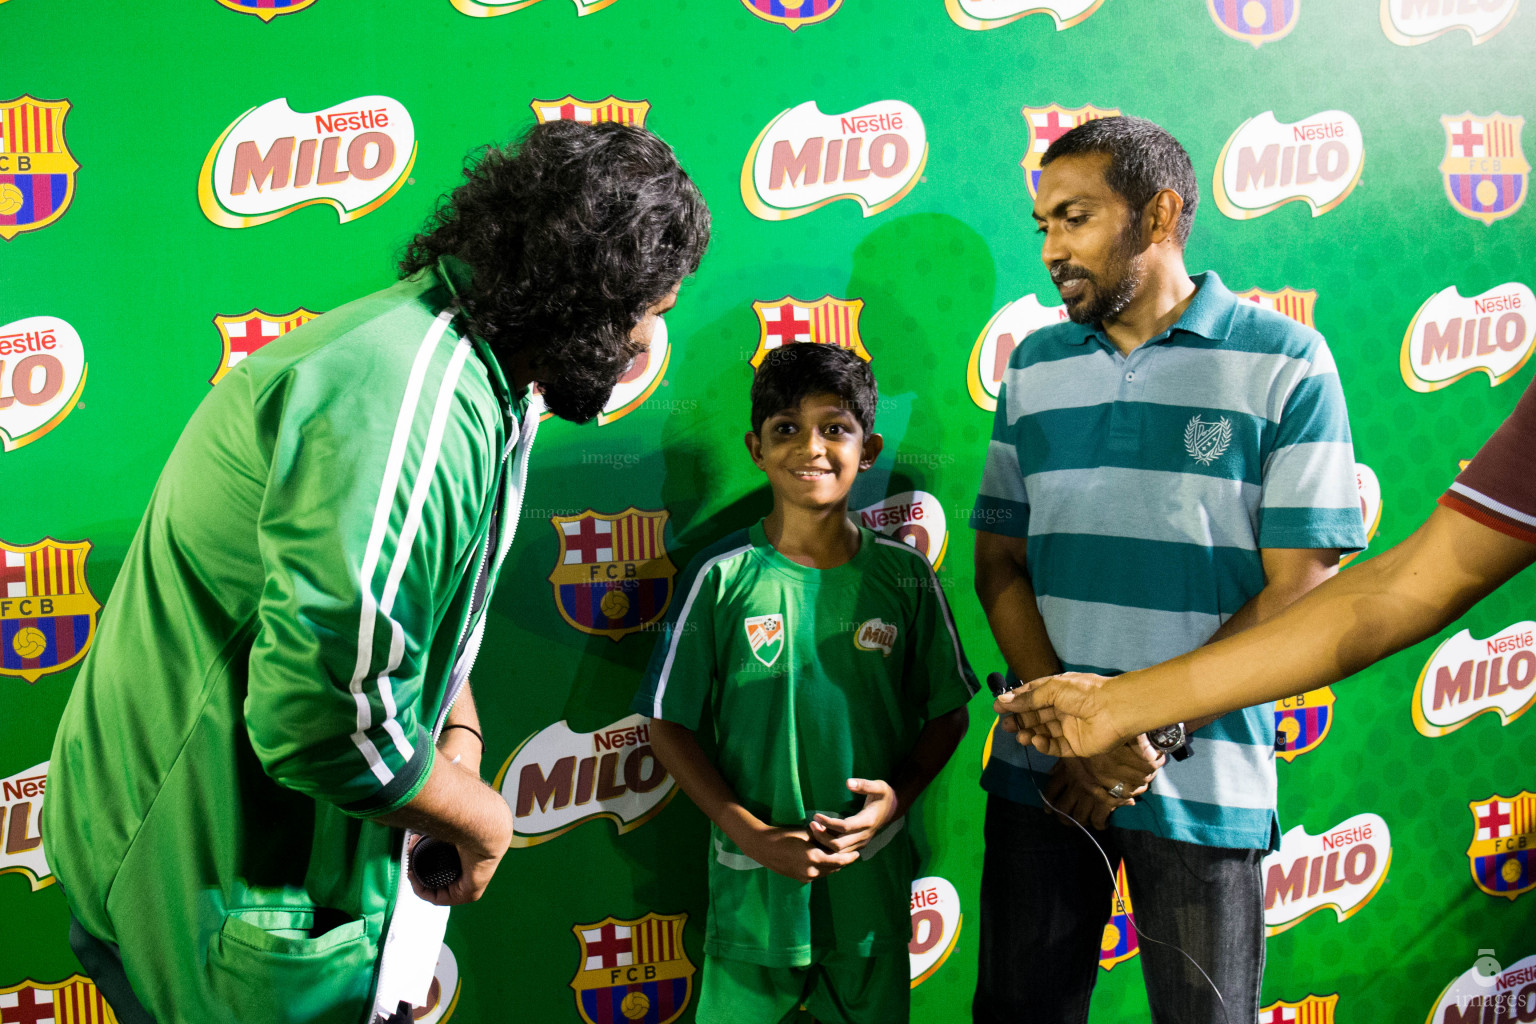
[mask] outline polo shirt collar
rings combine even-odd
[[[1230,334],[1238,300],[1224,285],[1214,270],[1191,276],[1198,289],[1180,318],[1169,330],[1150,339],[1146,344],[1154,344],[1167,340],[1174,332],[1182,331],[1216,342],[1226,341]],[[1091,339],[1098,339],[1101,344],[1114,348],[1100,324],[1082,325],[1070,323],[1075,333],[1065,340],[1070,344],[1085,344]]]

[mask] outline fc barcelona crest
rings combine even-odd
[[[796,299],[789,296],[773,301],[754,301],[752,305],[759,321],[760,335],[757,347],[749,362],[756,369],[770,350],[789,344],[802,343],[833,344],[852,351],[867,362],[873,359],[860,337],[858,322],[864,304],[862,299],[835,299],[829,295],[810,301]]]
[[[1077,108],[1069,108],[1053,103],[1048,106],[1039,108],[1024,106],[1021,112],[1029,131],[1027,151],[1021,163],[1024,170],[1027,189],[1032,199],[1037,196],[1042,157],[1053,142],[1068,131],[1091,120],[1112,116],[1121,116],[1121,110],[1098,108],[1090,105]]]
[[[1474,835],[1467,852],[1474,882],[1484,893],[1512,900],[1536,887],[1536,825],[1536,794],[1524,791],[1512,798],[1495,796],[1468,804],[1474,818]]]
[[[1139,941],[1131,916],[1134,912],[1130,898],[1124,863],[1122,860],[1117,869],[1116,882],[1117,893],[1112,894],[1112,915],[1103,932],[1099,962],[1101,968],[1108,970],[1136,956],[1139,952]]]
[[[1335,697],[1328,685],[1322,688],[1276,702],[1274,712],[1276,735],[1275,742],[1276,756],[1288,762],[1318,747],[1331,730]]]
[[[264,22],[269,22],[277,16],[295,13],[312,5],[316,0],[216,0],[223,6],[233,11],[256,16]]]
[[[540,124],[560,120],[570,120],[593,124],[613,121],[643,127],[651,104],[644,100],[635,101],[621,100],[611,95],[605,99],[591,102],[579,100],[569,94],[562,98],[550,100],[534,100],[529,104]]]
[[[72,200],[79,166],[70,153],[65,140],[64,121],[71,108],[69,100],[43,101],[24,94],[18,99],[0,103],[0,238],[10,241],[18,234],[47,227],[62,216]]]
[[[664,530],[669,511],[645,511],[632,507],[613,516],[589,510],[574,516],[555,516],[550,520],[561,542],[557,563],[550,576],[559,613],[572,626],[584,632],[617,640],[653,624],[663,617],[672,596],[676,569],[666,552]]]
[[[318,313],[301,308],[286,314],[273,315],[254,309],[245,314],[235,316],[217,315],[212,320],[219,331],[223,347],[220,364],[210,381],[211,386],[216,384],[243,359],[270,342],[318,316]]]
[[[1334,1024],[1336,1007],[1339,999],[1338,993],[1324,996],[1310,995],[1300,1002],[1278,1001],[1260,1010],[1258,1019],[1260,1024]]]
[[[1298,19],[1300,0],[1207,0],[1208,10],[1220,29],[1229,36],[1252,44],[1256,48],[1266,42],[1272,42],[1289,34]]]
[[[688,957],[683,940],[687,914],[665,915],[652,913],[636,920],[622,920],[611,916],[591,924],[577,924],[571,928],[580,946],[579,968],[572,982],[578,1011],[585,1024],[668,1024],[680,1016],[691,998],[691,980],[696,969]]]
[[[1287,286],[1277,291],[1268,291],[1257,287],[1234,293],[1235,297],[1278,312],[1308,327],[1315,329],[1314,312],[1318,294],[1316,290],[1300,290]]]
[[[117,1024],[117,1019],[93,981],[79,974],[75,974],[61,982],[42,984],[28,979],[15,986],[0,987],[0,1020],[44,1024],[87,1022],[94,1024]]]
[[[844,0],[741,0],[744,6],[762,20],[784,25],[792,32],[807,24],[812,24],[827,20],[837,12]]]
[[[84,565],[93,545],[88,541],[64,543],[47,538],[33,545],[15,546],[0,541],[0,675],[18,676],[31,684],[43,675],[62,671],[79,662],[93,641],[100,606],[88,587]]]
[[[1454,116],[1442,116],[1441,121],[1446,133],[1447,150],[1440,166],[1447,196],[1457,212],[1488,224],[1512,215],[1523,205],[1530,167],[1524,156],[1521,141],[1524,117],[1508,117],[1499,113],[1483,116],[1468,112]]]

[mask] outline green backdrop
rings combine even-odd
[[[655,634],[595,635],[562,618],[550,578],[562,550],[553,517],[666,510],[665,554],[678,569],[704,544],[766,512],[768,495],[742,450],[751,359],[769,325],[752,304],[862,299],[856,327],[880,381],[887,456],[861,483],[855,505],[918,489],[930,531],[941,513],[949,532],[939,571],[978,673],[1000,665],[972,590],[970,508],[991,422],[966,383],[978,340],[1004,305],[1029,295],[1057,304],[1039,254],[1021,162],[1033,140],[1024,108],[1114,108],[1165,124],[1190,150],[1203,194],[1187,260],[1239,289],[1315,291],[1311,315],[1332,346],[1349,401],[1357,457],[1380,481],[1379,529],[1365,557],[1405,537],[1530,382],[1531,326],[1523,318],[1481,345],[1435,306],[1433,358],[1410,328],[1428,299],[1454,285],[1471,320],[1531,308],[1507,287],[1536,277],[1534,212],[1520,208],[1527,176],[1515,119],[1536,108],[1536,15],[1513,0],[1116,0],[1031,5],[1007,0],[804,0],[795,30],[773,20],[776,0],[624,0],[483,5],[466,0],[305,1],[252,12],[224,0],[114,8],[0,0],[6,54],[0,101],[68,101],[67,115],[13,105],[0,174],[0,342],[19,337],[0,374],[0,542],[12,553],[0,568],[0,637],[14,648],[0,667],[0,922],[0,993],[59,986],[80,970],[65,942],[65,900],[37,859],[35,811],[55,726],[75,675],[62,646],[21,667],[22,598],[52,594],[72,614],[90,614],[90,597],[29,569],[38,542],[90,543],[83,579],[104,602],[166,454],[218,368],[224,345],[215,317],[327,310],[389,283],[399,250],[476,146],[523,131],[539,103],[648,102],[644,123],[672,143],[715,214],[712,250],[668,318],[670,355],[651,392],[602,426],[546,422],[532,463],[528,501],[474,677],[493,770],[519,755],[508,784],[534,784],[529,811],[561,804],[556,763],[565,750],[597,761],[568,801],[610,815],[528,825],[539,841],[510,852],[487,898],[454,913],[446,940],[458,968],[431,1019],[579,1021],[580,928],[685,913],[684,951],[701,963],[707,823],[645,756],[642,734],[604,731],[623,719]],[[1443,641],[1468,628],[1476,646],[1535,616],[1528,573],[1437,636],[1336,687],[1331,712],[1281,729],[1307,750],[1279,766],[1281,827],[1319,836],[1362,815],[1376,815],[1374,870],[1353,906],[1289,921],[1269,940],[1264,1005],[1312,1002],[1301,1020],[1490,1020],[1436,1005],[1487,949],[1504,970],[1536,954],[1530,855],[1533,720],[1517,718],[1536,691],[1528,682],[1502,695],[1505,712],[1416,727],[1417,684]],[[408,110],[413,132],[391,118],[392,163],[379,171],[380,139],[359,144],[352,184],[396,188],[363,215],[314,204],[252,227],[220,226],[199,199],[199,174],[245,111],[285,98],[301,128],[318,112],[376,95]],[[927,163],[907,118],[908,163],[859,184],[911,186],[877,213],[845,199],[777,221],[744,200],[743,165],[781,113],[810,101],[850,138],[838,115],[899,100],[921,115]],[[976,781],[991,711],[978,696],[968,737],[915,815],[927,874],[952,884],[962,917],[946,909],[940,945],[955,944],[914,991],[914,1020],[966,1021],[973,983],[983,798]],[[1323,125],[1314,133],[1283,127],[1276,176],[1305,143],[1317,164],[1338,121],[1337,110],[1357,123],[1365,152],[1357,184],[1319,217],[1302,201],[1244,220],[1225,214],[1212,186],[1227,143],[1253,117]],[[1135,957],[1101,973],[1093,1021],[1148,1018]],[[1492,892],[1474,877],[1475,804],[1493,798],[1509,839],[1488,857]],[[1262,182],[1265,141],[1242,137],[1225,158],[1245,164],[1250,192]],[[1426,385],[1415,360],[1444,368],[1453,357],[1494,369]],[[1458,208],[1444,178],[1458,168],[1494,182]],[[52,350],[30,317],[56,317],[78,333],[86,373],[57,327]],[[1441,120],[1466,113],[1484,148],[1456,150]],[[896,143],[875,144],[890,122],[865,131],[865,159],[894,160]],[[1270,866],[1270,885],[1298,883],[1290,846]],[[790,172],[775,195],[787,207],[810,185]],[[57,407],[63,417],[41,434],[21,414]],[[336,151],[307,151],[343,170],[358,121]],[[1492,707],[1480,684],[1474,697],[1439,694],[1453,708]],[[63,213],[41,227],[17,223],[51,203]],[[1327,156],[1355,174],[1359,145]],[[638,575],[665,580],[666,563],[649,557]],[[668,977],[687,973],[680,960],[651,957]],[[271,157],[272,131],[247,156]],[[274,178],[246,198],[280,195]],[[633,1019],[666,1020],[657,1004]]]

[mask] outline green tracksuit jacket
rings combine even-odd
[[[119,946],[127,977],[145,1008],[163,1023],[359,1022],[368,1014],[380,944],[400,885],[401,832],[368,819],[407,804],[424,784],[434,759],[433,738],[476,651],[486,603],[472,596],[500,494],[498,551],[489,552],[488,594],[516,524],[540,402],[514,402],[497,362],[483,343],[462,334],[449,306],[466,269],[455,262],[336,309],[248,356],[210,391],[173,449],[110,597],[56,735],[42,825],[46,851],[74,914],[90,934]]]

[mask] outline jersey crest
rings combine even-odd
[[[641,510],[632,506],[622,512],[610,515],[588,510],[577,515],[551,517],[551,522],[560,539],[560,552],[549,578],[554,587],[556,606],[566,622],[580,631],[617,640],[657,622],[664,614],[672,596],[676,569],[666,551],[663,531],[670,512]]]
[[[1074,108],[1069,108],[1054,103],[1040,108],[1025,106],[1020,110],[1029,132],[1026,154],[1021,162],[1025,175],[1025,182],[1031,199],[1037,198],[1042,158],[1052,143],[1067,131],[1091,120],[1112,116],[1121,116],[1121,110],[1114,108],[1100,108],[1090,105]]]
[[[530,106],[540,124],[560,120],[569,120],[586,123],[618,122],[643,127],[651,105],[647,100],[622,100],[612,95],[602,100],[582,101],[569,94],[561,98],[549,100],[533,100]]]
[[[840,8],[843,0],[741,0],[744,6],[756,16],[766,21],[783,25],[793,32],[803,25],[821,22],[831,18]]]
[[[18,234],[46,227],[61,217],[72,201],[78,164],[72,157],[65,139],[64,122],[71,108],[69,100],[43,101],[24,94],[17,99],[0,103],[0,238],[10,241]]]
[[[1276,702],[1274,712],[1276,735],[1275,744],[1276,756],[1288,762],[1319,747],[1331,729],[1335,697],[1329,686]]]
[[[1487,224],[1513,215],[1523,205],[1530,167],[1523,153],[1521,138],[1524,119],[1500,114],[1476,115],[1469,111],[1455,116],[1442,116],[1441,121],[1446,134],[1446,152],[1440,166],[1447,197],[1457,212]]]
[[[873,358],[862,342],[859,327],[859,319],[864,304],[862,299],[837,299],[828,295],[816,300],[801,300],[788,296],[772,301],[755,301],[751,304],[759,322],[760,334],[757,347],[749,362],[755,368],[759,367],[769,351],[790,344],[802,343],[831,344],[850,350],[867,362]]]
[[[763,665],[771,667],[778,659],[785,645],[785,628],[782,614],[775,613],[765,615],[746,617],[744,627],[752,653]]]
[[[1289,34],[1298,20],[1300,0],[1207,0],[1208,11],[1219,28],[1229,36],[1250,43],[1256,48],[1266,42],[1272,42]]]
[[[55,879],[47,862],[39,825],[45,793],[49,762],[45,761],[4,779],[0,779],[0,851],[0,874],[19,873],[28,879],[32,892],[54,883]],[[5,1020],[4,1014],[0,1011],[0,1020]]]
[[[68,322],[54,316],[31,316],[0,326],[0,450],[11,451],[46,435],[68,416],[80,399],[88,369],[80,336]]]
[[[595,923],[573,925],[572,930],[580,947],[577,971],[571,982],[580,1019],[589,1024],[613,1024],[618,1021],[639,1024],[669,1024],[681,1015],[691,999],[691,980],[695,970],[683,943],[687,914],[666,915],[650,913],[639,919],[625,920],[610,916]]]
[[[14,986],[0,988],[0,1020],[27,1024],[117,1024],[117,1018],[92,980],[75,973],[63,981],[47,984],[28,979]]]
[[[1260,1024],[1334,1024],[1336,1007],[1339,999],[1338,993],[1324,996],[1309,995],[1299,1003],[1281,1000],[1261,1009],[1258,1020]]]
[[[1494,796],[1468,804],[1474,819],[1474,835],[1467,851],[1474,883],[1485,893],[1513,900],[1536,887],[1536,794],[1524,791],[1513,797]]]
[[[213,322],[219,332],[223,348],[220,363],[209,383],[214,386],[243,359],[270,342],[321,314],[300,307],[286,314],[269,314],[256,309],[240,315],[215,315]]]
[[[1209,466],[1227,450],[1231,442],[1232,428],[1230,420],[1223,416],[1214,422],[1204,422],[1197,413],[1187,424],[1184,434],[1184,446],[1189,455],[1204,466]]]
[[[216,0],[223,6],[230,10],[245,14],[255,15],[265,22],[269,22],[277,16],[296,13],[312,5],[316,0]]]
[[[89,589],[84,566],[92,547],[91,541],[61,542],[47,538],[33,545],[12,545],[0,540],[0,675],[17,676],[33,684],[43,675],[64,671],[82,659],[93,640],[100,606]]]
[[[1117,892],[1111,894],[1112,904],[1111,916],[1105,927],[1102,937],[1099,964],[1102,969],[1109,970],[1139,954],[1139,941],[1131,916],[1134,912],[1130,897],[1124,862],[1121,861],[1116,872],[1116,882]]]
[[[1255,287],[1235,294],[1237,299],[1251,302],[1264,308],[1278,312],[1308,327],[1315,329],[1314,310],[1318,294],[1316,290],[1300,290],[1287,286],[1277,291],[1269,291]]]

